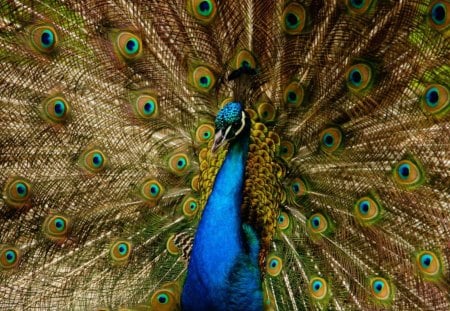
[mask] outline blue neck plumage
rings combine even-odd
[[[247,303],[249,297],[257,304],[255,310],[262,310],[262,304],[260,272],[258,266],[258,259],[259,243],[253,230],[246,226],[243,231],[240,212],[245,175],[245,167],[249,145],[249,125],[241,134],[231,142],[225,159],[216,177],[211,194],[208,199],[196,233],[189,263],[188,271],[182,295],[182,310],[234,310],[230,305],[230,300],[238,304]],[[245,296],[245,301],[238,300],[240,296]],[[245,310],[253,310],[246,306]],[[242,309],[242,305],[238,309]]]

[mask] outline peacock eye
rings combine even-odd
[[[168,311],[173,310],[177,310],[178,308],[177,304],[178,304],[177,300],[174,295],[175,289],[174,289],[170,287],[169,288],[165,288],[157,290],[152,296],[151,299],[151,310]]]
[[[281,258],[275,255],[269,255],[267,259],[266,270],[269,275],[273,277],[275,277],[279,275],[282,269],[283,264]]]
[[[63,123],[69,117],[70,113],[70,107],[66,100],[62,97],[58,96],[57,97],[49,98],[43,102],[43,118],[52,123]]]
[[[197,66],[192,73],[192,81],[193,85],[197,88],[197,90],[205,93],[209,92],[213,87],[215,85],[216,79],[212,71],[208,68],[204,66]]]
[[[6,183],[4,191],[5,195],[5,200],[6,204],[12,207],[16,208],[20,208],[26,205],[29,200],[31,196],[31,192],[32,188],[31,183],[27,180],[21,177],[13,177]]]
[[[142,42],[140,38],[136,35],[130,32],[126,31],[121,31],[117,36],[116,43],[116,47],[122,57],[126,60],[133,60],[138,58],[142,53]]]
[[[114,263],[125,263],[129,258],[132,250],[132,246],[130,242],[123,240],[119,240],[115,242],[111,245],[110,252],[110,256]]]
[[[282,27],[285,32],[292,35],[300,34],[303,30],[305,26],[306,22],[306,12],[303,6],[297,3],[290,3],[284,10],[282,16]]]
[[[318,277],[312,277],[309,283],[309,291],[312,297],[317,300],[322,300],[327,296],[328,292],[328,287],[326,282],[325,279]]]
[[[366,225],[370,225],[380,220],[380,215],[381,209],[380,205],[375,199],[370,196],[366,196],[359,199],[356,203],[354,207],[354,214],[356,218],[361,224]]]
[[[320,147],[324,152],[328,154],[332,154],[337,151],[342,147],[343,143],[343,137],[342,132],[339,128],[333,127],[323,130],[320,135],[321,139],[321,142]]]
[[[400,160],[395,166],[393,171],[393,175],[394,181],[400,185],[404,186],[411,189],[415,188],[421,185],[425,180],[423,172],[420,165],[410,160]]]
[[[210,23],[214,18],[216,14],[217,10],[216,0],[190,0],[188,3],[188,10],[192,15],[195,18],[201,23],[206,24]]]
[[[4,245],[0,244],[0,271],[2,270],[6,270],[11,269],[18,266],[21,257],[21,253],[20,252],[17,248],[6,245]]]
[[[169,158],[168,163],[169,168],[174,174],[179,175],[183,175],[189,170],[190,164],[190,160],[187,155],[186,153],[176,153]]]
[[[372,5],[375,1],[371,0],[345,0],[346,5],[350,12],[358,15],[366,13],[371,7]]]
[[[363,63],[354,65],[348,69],[346,74],[347,78],[347,87],[353,92],[357,93],[368,89],[373,83],[373,75],[372,68],[366,64]]]
[[[90,149],[84,152],[80,158],[80,162],[81,166],[89,172],[92,173],[97,173],[105,169],[106,165],[106,157],[102,151],[100,149],[94,148],[95,149]]]
[[[148,179],[143,181],[141,185],[139,187],[139,195],[142,199],[144,201],[151,206],[155,206],[158,203],[165,191],[164,187],[156,180],[154,179]]]
[[[450,97],[448,89],[445,86],[437,84],[432,84],[426,88],[422,96],[421,105],[424,110],[438,117],[440,117],[447,113],[450,109]]]
[[[373,296],[377,299],[381,301],[387,301],[392,299],[393,297],[393,291],[392,291],[390,283],[385,279],[380,277],[375,277],[371,279],[370,280],[370,288]]]
[[[46,53],[46,54],[50,53],[54,50],[57,45],[58,41],[58,37],[56,31],[52,26],[46,25],[41,25],[43,26],[38,26],[32,29],[31,34],[31,40],[33,47],[37,50],[42,53]]]
[[[429,251],[422,251],[416,254],[416,265],[419,271],[425,279],[430,280],[436,280],[441,276],[442,272],[442,266],[439,258],[435,252]]]

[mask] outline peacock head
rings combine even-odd
[[[230,102],[223,107],[218,113],[215,120],[215,136],[214,143],[212,149],[213,152],[226,143],[239,135],[244,130],[247,120],[246,114],[242,104],[238,102]]]

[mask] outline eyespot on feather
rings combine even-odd
[[[21,253],[19,249],[10,245],[0,244],[0,271],[3,270],[9,270],[14,268],[18,266],[20,262],[21,257]]]
[[[113,243],[112,244],[110,248],[110,257],[115,264],[121,264],[125,263],[129,260],[132,250],[132,246],[130,242],[125,240],[118,240]]]
[[[294,178],[290,184],[290,188],[289,190],[291,194],[295,197],[300,197],[304,196],[307,192],[307,187],[305,182],[300,178]]]
[[[373,277],[371,278],[370,279],[370,291],[372,295],[375,299],[384,303],[392,301],[394,294],[392,286],[385,278],[379,277]]]
[[[441,117],[445,115],[450,109],[450,98],[448,89],[445,86],[437,84],[433,84],[428,86],[425,90],[421,99],[420,104],[423,110],[436,116]]]
[[[179,305],[178,301],[177,294],[175,291],[170,288],[163,288],[154,292],[151,298],[151,304],[152,310],[166,311],[179,310],[178,305]]]
[[[260,121],[266,123],[275,121],[276,113],[275,107],[272,104],[265,102],[261,102],[257,104],[256,110]]]
[[[327,297],[328,291],[328,285],[324,278],[317,277],[313,277],[309,282],[309,290],[311,297],[317,300],[322,300]]]
[[[168,166],[171,172],[179,176],[186,174],[188,171],[190,167],[190,160],[186,153],[176,153],[171,156],[170,157],[168,161]]]
[[[376,0],[345,0],[345,4],[350,12],[354,14],[361,15],[367,12],[376,2]]]
[[[32,193],[32,186],[30,182],[26,179],[22,177],[18,176],[10,177],[6,183],[3,192],[3,196],[6,204],[11,207],[19,209],[23,207],[28,204]]]
[[[51,123],[58,124],[62,123],[67,120],[70,116],[71,108],[67,101],[61,96],[56,96],[47,99],[43,101],[42,106],[43,118],[47,121]]]
[[[282,230],[284,231],[284,230],[288,229],[290,224],[290,220],[289,215],[285,212],[281,212],[279,216],[278,215],[277,223],[277,227]]]
[[[82,168],[83,168],[88,172],[93,174],[98,173],[102,171],[106,168],[107,160],[106,156],[105,155],[100,149],[96,148],[91,148],[93,149],[89,149],[82,153],[81,158],[80,156],[79,162]]]
[[[215,134],[215,130],[213,125],[208,123],[206,123],[198,126],[196,130],[195,137],[195,141],[200,144],[202,144],[206,143],[211,140],[211,139]]]
[[[445,38],[450,37],[450,13],[449,15],[450,9],[450,1],[446,0],[441,0],[439,1],[434,1],[429,5],[428,10],[428,21],[431,27],[437,30],[443,34]]]
[[[61,242],[66,239],[71,228],[71,221],[69,218],[62,215],[50,215],[44,220],[43,227],[43,231],[46,237],[51,240],[57,242]]]
[[[37,51],[41,53],[48,54],[54,51],[58,44],[58,35],[54,27],[50,25],[39,25],[31,28],[31,41],[32,45]]]
[[[188,11],[199,23],[203,24],[207,24],[211,23],[214,19],[216,15],[217,11],[217,5],[215,0],[188,0]]]
[[[370,65],[363,63],[359,63],[361,64],[356,64],[352,66],[347,70],[346,75],[347,86],[351,91],[356,93],[358,92],[365,91],[369,89],[373,83],[374,78],[372,69]]]
[[[282,269],[283,265],[282,259],[279,257],[275,255],[269,255],[266,261],[266,270],[269,275],[273,277],[275,277],[279,275]]]
[[[415,254],[415,260],[416,266],[419,272],[426,280],[431,281],[436,281],[442,279],[443,270],[443,266],[440,257],[434,251],[423,250]]]
[[[280,142],[280,157],[286,161],[289,161],[294,155],[295,151],[295,147],[293,143],[289,141],[285,140],[284,140]]]
[[[342,132],[339,128],[335,127],[331,127],[326,129],[320,133],[320,146],[321,150],[328,154],[332,154],[339,150],[342,147],[343,143],[343,137]]]
[[[147,203],[150,207],[156,206],[163,195],[165,191],[164,187],[155,179],[151,178],[147,179],[146,179],[140,184],[139,189],[139,195],[143,201]]]
[[[159,116],[159,108],[157,96],[153,94],[142,92],[140,95],[132,99],[131,103],[134,111],[137,117],[144,119],[153,119]]]
[[[235,58],[234,67],[236,69],[242,68],[240,67],[251,69],[255,69],[256,67],[256,62],[255,58],[250,51],[246,50],[240,50]]]
[[[394,181],[399,185],[405,187],[409,189],[414,189],[420,186],[424,183],[425,179],[423,171],[420,165],[415,161],[405,159],[400,161],[395,165],[392,173]]]
[[[323,214],[319,213],[315,213],[309,218],[307,223],[307,227],[311,233],[316,234],[318,234],[325,233],[329,228],[328,220],[327,219]]]
[[[198,209],[198,200],[191,196],[188,196],[183,200],[182,205],[182,210],[184,215],[189,218],[194,216],[197,213]]]
[[[306,11],[303,6],[297,3],[289,3],[283,11],[282,16],[282,20],[281,22],[282,28],[287,34],[291,35],[295,35],[299,34],[304,30],[306,22]]]
[[[115,42],[115,46],[117,50],[122,58],[128,61],[134,60],[138,58],[142,55],[142,41],[140,37],[128,31],[120,31],[116,36]]]
[[[193,70],[192,75],[192,82],[194,87],[199,91],[204,93],[208,93],[214,86],[216,82],[216,79],[213,73],[210,69],[205,66],[198,66]]]
[[[373,224],[377,222],[381,219],[381,206],[377,199],[376,199],[370,195],[359,198],[355,204],[353,209],[353,213],[355,217],[362,225],[366,225],[368,226]]]
[[[298,82],[294,81],[289,84],[285,89],[283,95],[284,101],[287,106],[296,108],[298,107],[303,103],[304,95],[304,91],[302,87]]]
[[[168,252],[172,255],[177,256],[181,253],[180,252],[179,248],[175,245],[174,241],[175,235],[171,235],[168,239],[166,243],[166,248]]]

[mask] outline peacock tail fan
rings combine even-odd
[[[450,310],[450,0],[243,0],[97,1],[49,0],[7,0],[0,2],[0,258],[0,310]],[[205,297],[201,305],[195,297]]]

